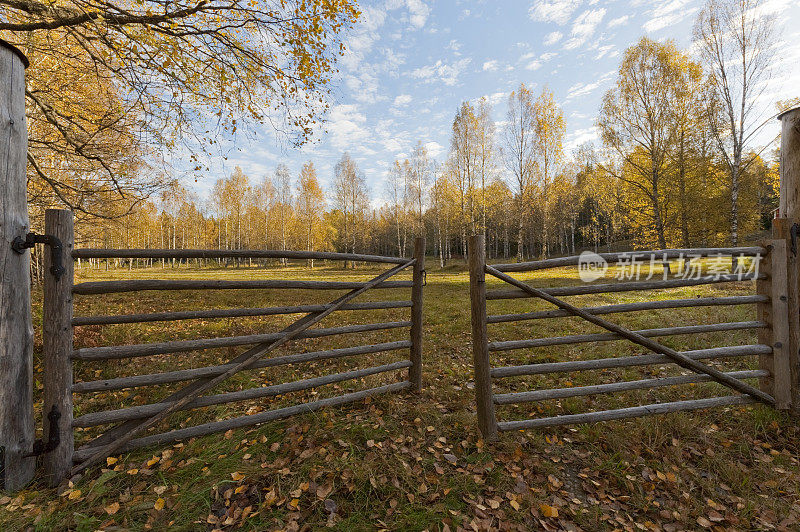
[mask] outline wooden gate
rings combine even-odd
[[[58,414],[59,445],[45,455],[45,465],[51,484],[117,453],[259,424],[317,410],[324,407],[354,402],[376,394],[421,388],[422,342],[422,303],[425,239],[417,239],[413,258],[302,251],[113,249],[73,249],[72,212],[61,210],[46,211],[46,233],[60,238],[66,255],[64,275],[47,277],[44,294],[44,345],[43,358],[44,412]],[[392,266],[367,282],[288,280],[147,280],[137,279],[74,283],[74,261],[83,259],[101,260],[280,259],[355,261]],[[295,304],[277,307],[192,310],[116,315],[73,316],[73,297],[157,290],[213,290],[341,290],[347,293],[325,304]],[[304,315],[280,331],[246,335],[109,346],[73,347],[74,328],[152,322],[285,315]],[[256,399],[263,399],[399,370],[407,371],[407,379],[276,409],[257,408],[257,413],[192,425],[187,419],[177,428],[163,432],[153,430],[159,422],[176,412]],[[288,382],[252,387],[208,395],[219,384],[242,371],[404,350],[408,350],[408,358],[376,366]],[[125,360],[248,345],[253,346],[227,362],[209,366],[73,382],[73,362],[94,368]],[[320,338],[409,327],[409,339],[367,345],[293,353],[265,358],[268,353],[293,340]],[[186,383],[146,402],[121,408],[83,413],[72,419],[83,395],[153,386]],[[333,312],[410,308],[410,320],[360,324],[323,328],[311,328]],[[369,290],[411,288],[410,300],[353,302]],[[102,426],[112,426],[74,449],[75,432]],[[408,268],[413,268],[411,280],[388,280]],[[45,423],[45,441],[50,437]]]
[[[787,306],[787,252],[785,239],[773,240],[760,247],[684,249],[602,254],[590,257],[604,264],[635,263],[636,259],[648,257],[651,265],[664,265],[664,272],[669,272],[668,262],[678,260],[682,269],[697,267],[698,259],[727,256],[727,265],[732,265],[731,257],[738,258],[738,272],[718,272],[711,275],[696,268],[697,275],[610,283],[536,288],[511,276],[507,272],[524,272],[574,266],[581,264],[580,256],[492,266],[485,264],[484,237],[477,235],[470,242],[470,281],[475,388],[479,426],[484,438],[494,439],[499,431],[536,428],[619,419],[721,406],[746,404],[758,401],[786,410],[791,402],[788,311]],[[621,408],[501,421],[497,420],[496,407],[515,405],[698,383],[715,381],[739,393],[727,395],[641,405],[627,405]],[[755,305],[755,320],[631,330],[599,316],[653,310],[727,306]],[[490,361],[493,353],[620,340],[624,339],[644,347],[653,354],[591,359],[547,361],[516,365],[496,366]],[[520,388],[519,384],[509,384],[511,378],[540,375],[554,381],[559,375],[619,368],[638,368],[673,363],[692,372],[688,374],[574,386],[496,393],[495,386]],[[660,299],[582,308],[566,301],[562,297],[699,286],[723,282],[756,284],[754,293],[746,295]],[[578,317],[606,330],[599,333],[525,339],[490,341],[487,332],[489,324],[559,319],[572,316]],[[693,335],[754,329],[758,331],[757,344],[710,347],[679,352],[651,339],[676,335]],[[487,300],[506,300],[520,298],[541,298],[558,309],[487,315]],[[733,360],[740,363],[748,357],[759,357],[753,368],[725,371],[701,361]],[[515,288],[487,291],[485,283],[487,273]],[[757,387],[745,382],[758,379]]]

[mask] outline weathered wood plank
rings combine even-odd
[[[415,239],[414,257],[416,261],[413,270],[413,284],[411,300],[412,300],[410,338],[412,345],[410,351],[410,358],[413,364],[409,372],[409,380],[412,384],[414,391],[420,392],[422,388],[423,335],[423,282],[425,274],[425,256],[426,244],[424,236]]]
[[[766,250],[762,246],[752,247],[704,248],[670,249],[648,251],[646,250],[597,254],[610,264],[628,260],[632,257],[643,258],[656,257],[656,263],[660,264],[664,259],[671,260],[690,257],[729,256],[745,256],[766,255]],[[580,255],[565,257],[526,262],[492,265],[496,270],[503,272],[520,272],[579,265]]]
[[[291,289],[314,290],[350,290],[362,288],[367,283],[361,282],[278,280],[251,280],[237,281],[208,279],[210,280],[126,280],[85,282],[74,285],[72,293],[83,295],[95,295],[139,291],[156,290],[185,290],[248,289]],[[373,288],[382,289],[408,288],[412,287],[412,281],[386,281]]]
[[[337,406],[358,401],[374,395],[399,391],[411,388],[411,382],[403,381],[365,390],[275,410],[184,428],[131,440],[120,446],[119,451],[124,452],[140,448],[222,432],[229,430],[247,427],[311,412],[330,406]],[[73,456],[73,462],[82,463],[103,448],[99,447],[85,447],[77,450]]]
[[[231,368],[230,364],[165,372],[74,383],[72,387],[73,393],[88,393],[164,384],[217,376]],[[369,354],[410,348],[411,341],[398,341],[378,344],[286,355],[259,360],[247,369],[249,370],[260,369],[283,365],[316,361],[365,354]]]
[[[769,303],[769,295],[762,294],[760,295],[695,298],[672,300],[664,300],[617,304],[583,308],[588,312],[597,315],[653,310],[679,308],[688,308],[710,306],[720,306]],[[487,316],[487,323],[497,323],[552,318],[571,317],[571,313],[559,309],[513,314]],[[768,281],[761,280],[757,282],[764,283]]]
[[[411,367],[411,361],[405,360],[379,366],[355,370],[290,382],[200,397],[189,403],[179,408],[179,410],[187,410],[222,404],[275,396],[309,389],[387,372],[399,370]],[[145,418],[158,413],[163,407],[163,403],[158,403],[87,414],[75,419],[73,423],[73,427],[87,427]]]
[[[604,369],[632,367],[670,363],[671,359],[665,355],[657,354],[648,354],[598,359],[542,363],[524,365],[499,367],[493,368],[491,373],[493,378],[504,378],[517,376]],[[729,358],[759,355],[759,356],[772,354],[772,348],[768,345],[746,345],[742,346],[729,346],[697,350],[683,351],[682,354],[687,357],[698,360],[705,359]]]
[[[624,340],[624,336],[614,333],[595,333],[590,334],[520,340],[492,342],[488,344],[489,350],[493,352],[561,345],[605,341]],[[646,338],[679,335],[754,329],[767,327],[766,322],[749,321],[745,322],[736,322],[661,328],[632,331]]]
[[[472,337],[472,346],[476,401],[479,426],[482,435],[484,439],[491,441],[497,439],[497,424],[492,396],[492,389],[486,316],[485,259],[485,241],[483,235],[473,235],[469,240],[468,256],[470,275],[470,294]]]
[[[27,250],[20,255],[11,249],[11,243],[17,237],[25,238],[30,229],[26,196],[27,136],[25,109],[25,69],[27,61],[18,49],[0,40],[0,159],[0,458],[4,474],[0,481],[0,489],[19,490],[30,481],[34,473],[35,459],[22,456],[32,450],[34,437],[32,366],[33,332],[31,318],[30,280],[30,254]]]
[[[48,442],[50,425],[47,419],[53,409],[59,413],[59,445],[53,450],[43,455],[43,462],[50,486],[56,486],[67,476],[71,467],[74,448],[74,439],[72,427],[73,409],[72,390],[73,370],[70,356],[73,350],[72,308],[73,261],[63,260],[64,273],[58,278],[49,271],[52,265],[51,254],[45,251],[45,265],[42,331],[43,345],[42,362],[43,400],[43,440]],[[48,209],[45,213],[45,233],[60,239],[64,253],[69,253],[74,246],[73,223],[73,213],[67,210]]]
[[[324,310],[324,305],[297,305],[292,306],[253,308],[221,309],[165,312],[141,314],[115,315],[83,317],[73,317],[72,326],[100,325],[136,323],[198,319],[227,318],[277,315],[316,312]],[[386,301],[355,303],[342,306],[339,310],[366,310],[408,308],[412,306],[412,301],[397,300],[399,301]]]
[[[757,401],[748,395],[736,395],[720,397],[655,404],[603,411],[524,420],[500,422],[498,428],[503,431],[519,430],[585,423],[590,423],[678,412],[725,406],[746,405]]]
[[[727,274],[718,276],[706,276],[695,279],[673,279],[653,281],[641,281],[599,284],[589,284],[565,287],[543,288],[538,290],[552,296],[565,296],[620,292],[629,291],[656,290],[718,283],[748,281],[755,280],[755,275],[751,274]],[[500,289],[487,291],[487,300],[526,298],[534,297],[523,290],[515,289]]]
[[[512,404],[594,395],[663,387],[712,381],[711,376],[698,374],[685,375],[617,382],[608,384],[590,385],[565,388],[546,389],[522,392],[499,394],[494,395],[494,402],[499,405]],[[725,373],[729,376],[739,379],[759,378],[768,375],[768,370],[744,370]]]
[[[102,360],[137,357],[235,346],[257,344],[273,341],[282,337],[282,332],[228,337],[173,341],[168,342],[84,348],[78,349],[73,352],[73,359],[90,360]],[[296,335],[296,339],[318,338],[322,337],[407,327],[411,325],[411,321],[401,321],[370,324],[365,324],[307,330]]]
[[[130,259],[202,259],[232,258],[245,259],[250,258],[259,259],[296,259],[303,260],[308,259],[352,261],[394,264],[404,264],[408,262],[408,258],[346,253],[284,250],[247,250],[179,249],[175,250],[161,249],[110,249],[82,248],[73,250],[72,257],[76,259],[117,259],[121,258]]]

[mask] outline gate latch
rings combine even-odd
[[[35,439],[32,452],[24,454],[23,457],[34,457],[53,451],[60,444],[59,421],[61,415],[56,406],[54,405],[48,414],[49,426],[49,430],[47,443],[40,439]]]
[[[51,250],[51,265],[50,272],[58,279],[65,271],[62,262],[62,255],[63,247],[60,239],[52,235],[41,235],[34,232],[28,232],[24,240],[22,237],[16,237],[11,244],[12,250],[19,254],[24,253],[25,249],[33,248],[35,244],[39,243],[49,246]]]

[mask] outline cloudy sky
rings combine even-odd
[[[433,157],[442,160],[446,157],[452,119],[461,102],[486,96],[493,105],[493,118],[499,122],[504,118],[507,95],[522,82],[538,90],[547,84],[564,110],[567,126],[567,149],[597,138],[593,125],[603,93],[613,84],[623,50],[644,35],[660,40],[673,39],[683,48],[690,48],[692,26],[702,0],[505,0],[499,1],[362,0],[363,19],[346,38],[348,50],[341,63],[328,121],[314,143],[297,151],[284,147],[267,125],[230,140],[223,149],[227,158],[212,158],[211,168],[191,184],[203,196],[217,178],[230,173],[237,164],[254,180],[259,180],[283,161],[296,176],[305,160],[315,161],[323,187],[331,184],[334,166],[344,151],[349,151],[366,175],[375,205],[383,202],[387,169],[396,158],[405,158],[418,140],[424,143]],[[793,68],[777,68],[770,84],[762,95],[764,113],[773,111],[775,101],[800,95],[800,6],[799,0],[767,0],[766,10],[776,15],[782,27],[779,63]],[[765,142],[777,134],[777,120],[766,128],[758,142]]]

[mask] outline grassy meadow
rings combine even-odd
[[[406,530],[694,530],[797,529],[800,518],[800,450],[796,420],[761,406],[732,407],[605,423],[502,434],[498,443],[483,442],[478,434],[473,395],[468,277],[462,265],[441,270],[430,260],[425,291],[424,391],[385,395],[268,424],[114,456],[104,468],[93,468],[74,484],[51,490],[40,479],[18,494],[0,494],[0,530],[269,530],[273,529]],[[75,296],[75,315],[86,315],[322,303],[336,298],[338,291],[230,290],[123,293],[99,296]],[[275,332],[299,316],[280,316],[77,327],[76,348]],[[77,269],[75,281],[162,278],[368,280],[384,268],[341,269],[338,265],[320,263],[312,270],[303,265],[201,269],[191,267],[103,270]],[[705,383],[497,408],[499,421],[730,394],[718,384]],[[177,413],[159,427],[163,430],[263,411],[405,379],[405,370],[282,396]],[[246,346],[103,362],[75,362],[75,382],[221,364],[245,350]],[[406,350],[247,371],[225,382],[214,393],[284,382],[407,359]],[[496,393],[603,383],[680,374],[674,365],[668,365],[503,379],[495,382]],[[611,315],[607,319],[638,329],[756,319],[754,305],[646,311]],[[641,354],[643,348],[620,340],[493,353],[493,366]],[[587,306],[658,299],[754,294],[753,282],[744,282],[646,292],[575,296],[569,300]],[[489,324],[490,341],[602,332],[575,317]],[[75,395],[75,415],[154,402],[187,383]],[[408,328],[296,341],[274,354],[278,355],[408,339]],[[679,350],[756,343],[756,330],[662,337],[664,343]],[[318,327],[408,320],[409,309],[342,311],[326,318]],[[514,275],[539,287],[579,284],[574,267]],[[550,308],[541,301],[514,299],[488,302],[489,315]],[[357,300],[409,299],[410,289],[372,290]],[[755,356],[733,360],[717,359],[712,365],[729,370],[757,368]],[[76,431],[76,446],[100,433],[93,428]],[[504,283],[487,277],[488,288],[502,288]],[[410,279],[410,270],[395,278]]]

